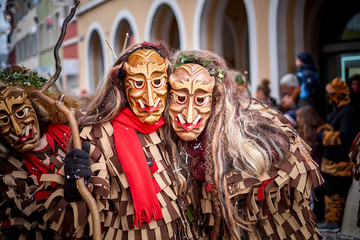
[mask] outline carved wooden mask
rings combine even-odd
[[[170,95],[171,96],[169,112],[172,126],[175,131],[180,138],[186,141],[190,141],[196,139],[204,129],[211,113],[212,99],[212,94],[215,83],[214,79],[205,68],[197,64],[185,64],[180,67],[168,78],[171,86]]]
[[[167,82],[168,76],[167,71],[168,67],[168,63],[167,59],[163,59],[157,52],[151,49],[140,49],[130,55],[124,64],[125,76],[125,91],[130,107],[136,116],[143,122],[152,124],[159,120],[164,110],[167,96]]]
[[[4,139],[14,148],[23,153],[33,149],[37,146],[40,136],[39,125],[35,110],[32,105],[25,92],[19,89],[10,87],[7,87],[0,92],[0,121],[1,133]]]

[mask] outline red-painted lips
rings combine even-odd
[[[177,125],[182,127],[188,132],[189,132],[193,129],[195,128],[199,128],[201,126],[203,119],[202,117],[197,124],[190,123],[186,123],[182,124],[179,120],[177,116],[175,120]]]
[[[143,108],[141,108],[139,103],[136,103],[138,107],[141,111],[146,111],[150,113],[154,112],[155,110],[159,110],[161,106],[161,102],[162,104],[161,100],[157,105],[156,107],[144,105],[146,106]]]
[[[26,135],[24,134],[19,138],[20,139],[15,142],[17,143],[22,143],[26,141],[28,139],[33,137],[33,129],[31,129],[28,136],[24,136]]]

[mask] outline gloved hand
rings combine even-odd
[[[67,200],[71,202],[82,198],[77,189],[76,183],[76,179],[84,177],[84,181],[87,186],[90,180],[92,173],[90,166],[90,160],[89,156],[90,148],[90,143],[85,141],[82,145],[82,150],[78,149],[74,149],[67,153],[64,159],[65,182],[64,187],[64,195]]]

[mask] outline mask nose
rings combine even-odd
[[[151,82],[149,80],[147,83],[148,94],[147,92],[148,98],[148,106],[154,106],[154,99],[152,90],[151,86]]]
[[[16,135],[19,136],[21,133],[22,132],[18,124],[15,120],[13,116],[10,116],[10,117],[12,124],[14,130]]]
[[[188,111],[186,117],[188,118],[186,119],[187,123],[192,123],[194,119],[195,114],[194,113],[194,101],[192,97],[190,97],[189,100],[188,109],[187,109]]]

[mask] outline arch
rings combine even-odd
[[[248,26],[247,13],[243,1],[231,0],[209,0],[205,1],[199,1],[197,5],[199,9],[202,5],[201,17],[195,19],[198,27],[195,28],[199,35],[198,40],[197,47],[201,49],[205,49],[213,51],[227,60],[231,68],[234,68],[239,71],[248,71],[249,63],[248,50],[249,52]]]
[[[295,32],[294,30],[295,38],[295,54],[297,54],[304,51],[305,50],[304,39],[304,12],[306,0],[297,0],[295,10],[296,8],[294,19],[294,26]]]
[[[126,32],[128,28],[130,30],[132,34],[133,40],[135,43],[140,41],[139,33],[137,25],[135,19],[131,13],[131,12],[126,9],[122,9],[124,10],[119,11],[116,16],[111,29],[110,40],[111,38],[111,43],[113,47],[116,54],[119,55],[119,54],[121,50],[120,44],[122,47],[122,43],[125,36],[121,36],[117,33],[122,32]],[[111,63],[113,63],[115,59],[111,58],[112,59]],[[130,44],[130,41],[128,41],[128,44]]]
[[[208,44],[208,34],[207,34],[209,26],[209,15],[211,11],[211,5],[212,7],[214,1],[212,0],[204,0],[203,3],[201,11],[200,9],[199,20],[199,35],[200,33],[199,40],[199,49],[210,49],[209,45]]]
[[[201,25],[202,13],[204,8],[205,0],[197,0],[196,6],[195,9],[193,24],[193,36],[192,40],[193,44],[193,49],[198,50],[200,49],[200,36],[202,35],[200,32],[202,28],[201,29]]]
[[[279,81],[279,65],[278,38],[278,26],[277,22],[278,18],[278,12],[279,0],[271,0],[270,4],[269,13],[269,19],[268,23],[269,33],[269,49],[270,65],[270,69],[271,91],[271,95],[276,98],[280,100]]]
[[[287,12],[288,0],[284,0],[280,1],[273,0],[270,4],[270,18],[275,17],[271,15],[276,13],[276,34],[274,37],[272,31],[275,31],[269,29],[269,36],[270,41],[273,41],[275,37],[276,39],[277,53],[277,57],[276,61],[280,61],[281,58],[281,64],[278,64],[277,71],[278,69],[278,76],[279,78],[287,73],[288,73],[287,42],[287,30],[286,32],[287,26]],[[275,43],[271,42],[270,51],[272,51],[271,47],[273,47]],[[275,66],[271,66],[271,71],[275,71]],[[271,61],[275,60],[272,55],[270,55]],[[275,19],[271,19],[272,23]],[[275,5],[277,5],[276,9],[275,11]],[[269,26],[272,27],[274,26]]]
[[[214,51],[218,53],[219,55],[223,56],[223,47],[222,49],[223,43],[222,30],[224,25],[225,17],[225,12],[228,2],[228,0],[221,0],[217,8],[215,19],[218,19],[215,22],[213,34],[214,44]]]
[[[258,61],[257,36],[257,30],[256,19],[255,8],[252,0],[244,0],[244,2],[247,14],[248,21],[249,39],[249,45],[250,53],[249,51],[250,63],[250,78],[251,84],[250,89],[252,96],[255,96],[256,90],[256,86],[258,85],[258,81],[259,75],[257,61]]]
[[[145,31],[145,40],[150,41],[148,40],[152,40],[152,29],[154,25],[154,21],[156,22],[158,19],[156,15],[156,14],[160,8],[160,11],[162,7],[169,7],[174,16],[177,25],[179,37],[179,48],[182,49],[186,49],[187,44],[186,43],[186,37],[185,24],[181,9],[178,4],[176,0],[155,0],[150,7],[146,22]],[[167,33],[171,32],[171,25],[169,30],[169,25],[167,25],[168,29]],[[164,17],[170,18],[171,13]],[[170,20],[169,22],[168,20],[167,24],[171,24]]]
[[[228,61],[230,58],[229,54],[232,55],[234,63],[233,64],[234,68],[239,69],[241,68],[240,63],[240,55],[235,53],[238,53],[240,48],[238,44],[235,44],[236,40],[237,42],[238,36],[236,30],[233,24],[227,15],[224,18],[224,27],[223,31],[225,32],[228,30],[231,37],[228,39],[233,43],[229,46],[234,46],[235,50],[230,53],[226,52],[227,48],[228,45],[226,43],[224,44],[223,38],[221,42],[222,46],[222,50],[223,50],[222,54]]]
[[[87,83],[87,88],[90,92],[94,92],[94,91],[97,86],[98,81],[100,77],[104,76],[104,70],[106,69],[107,65],[105,54],[106,53],[104,44],[105,40],[103,32],[98,22],[93,22],[89,27],[86,36],[86,52],[85,65],[89,70],[85,71],[86,75]],[[95,56],[103,56],[96,62],[93,60],[98,58]],[[96,48],[92,47],[94,44],[100,47]]]

